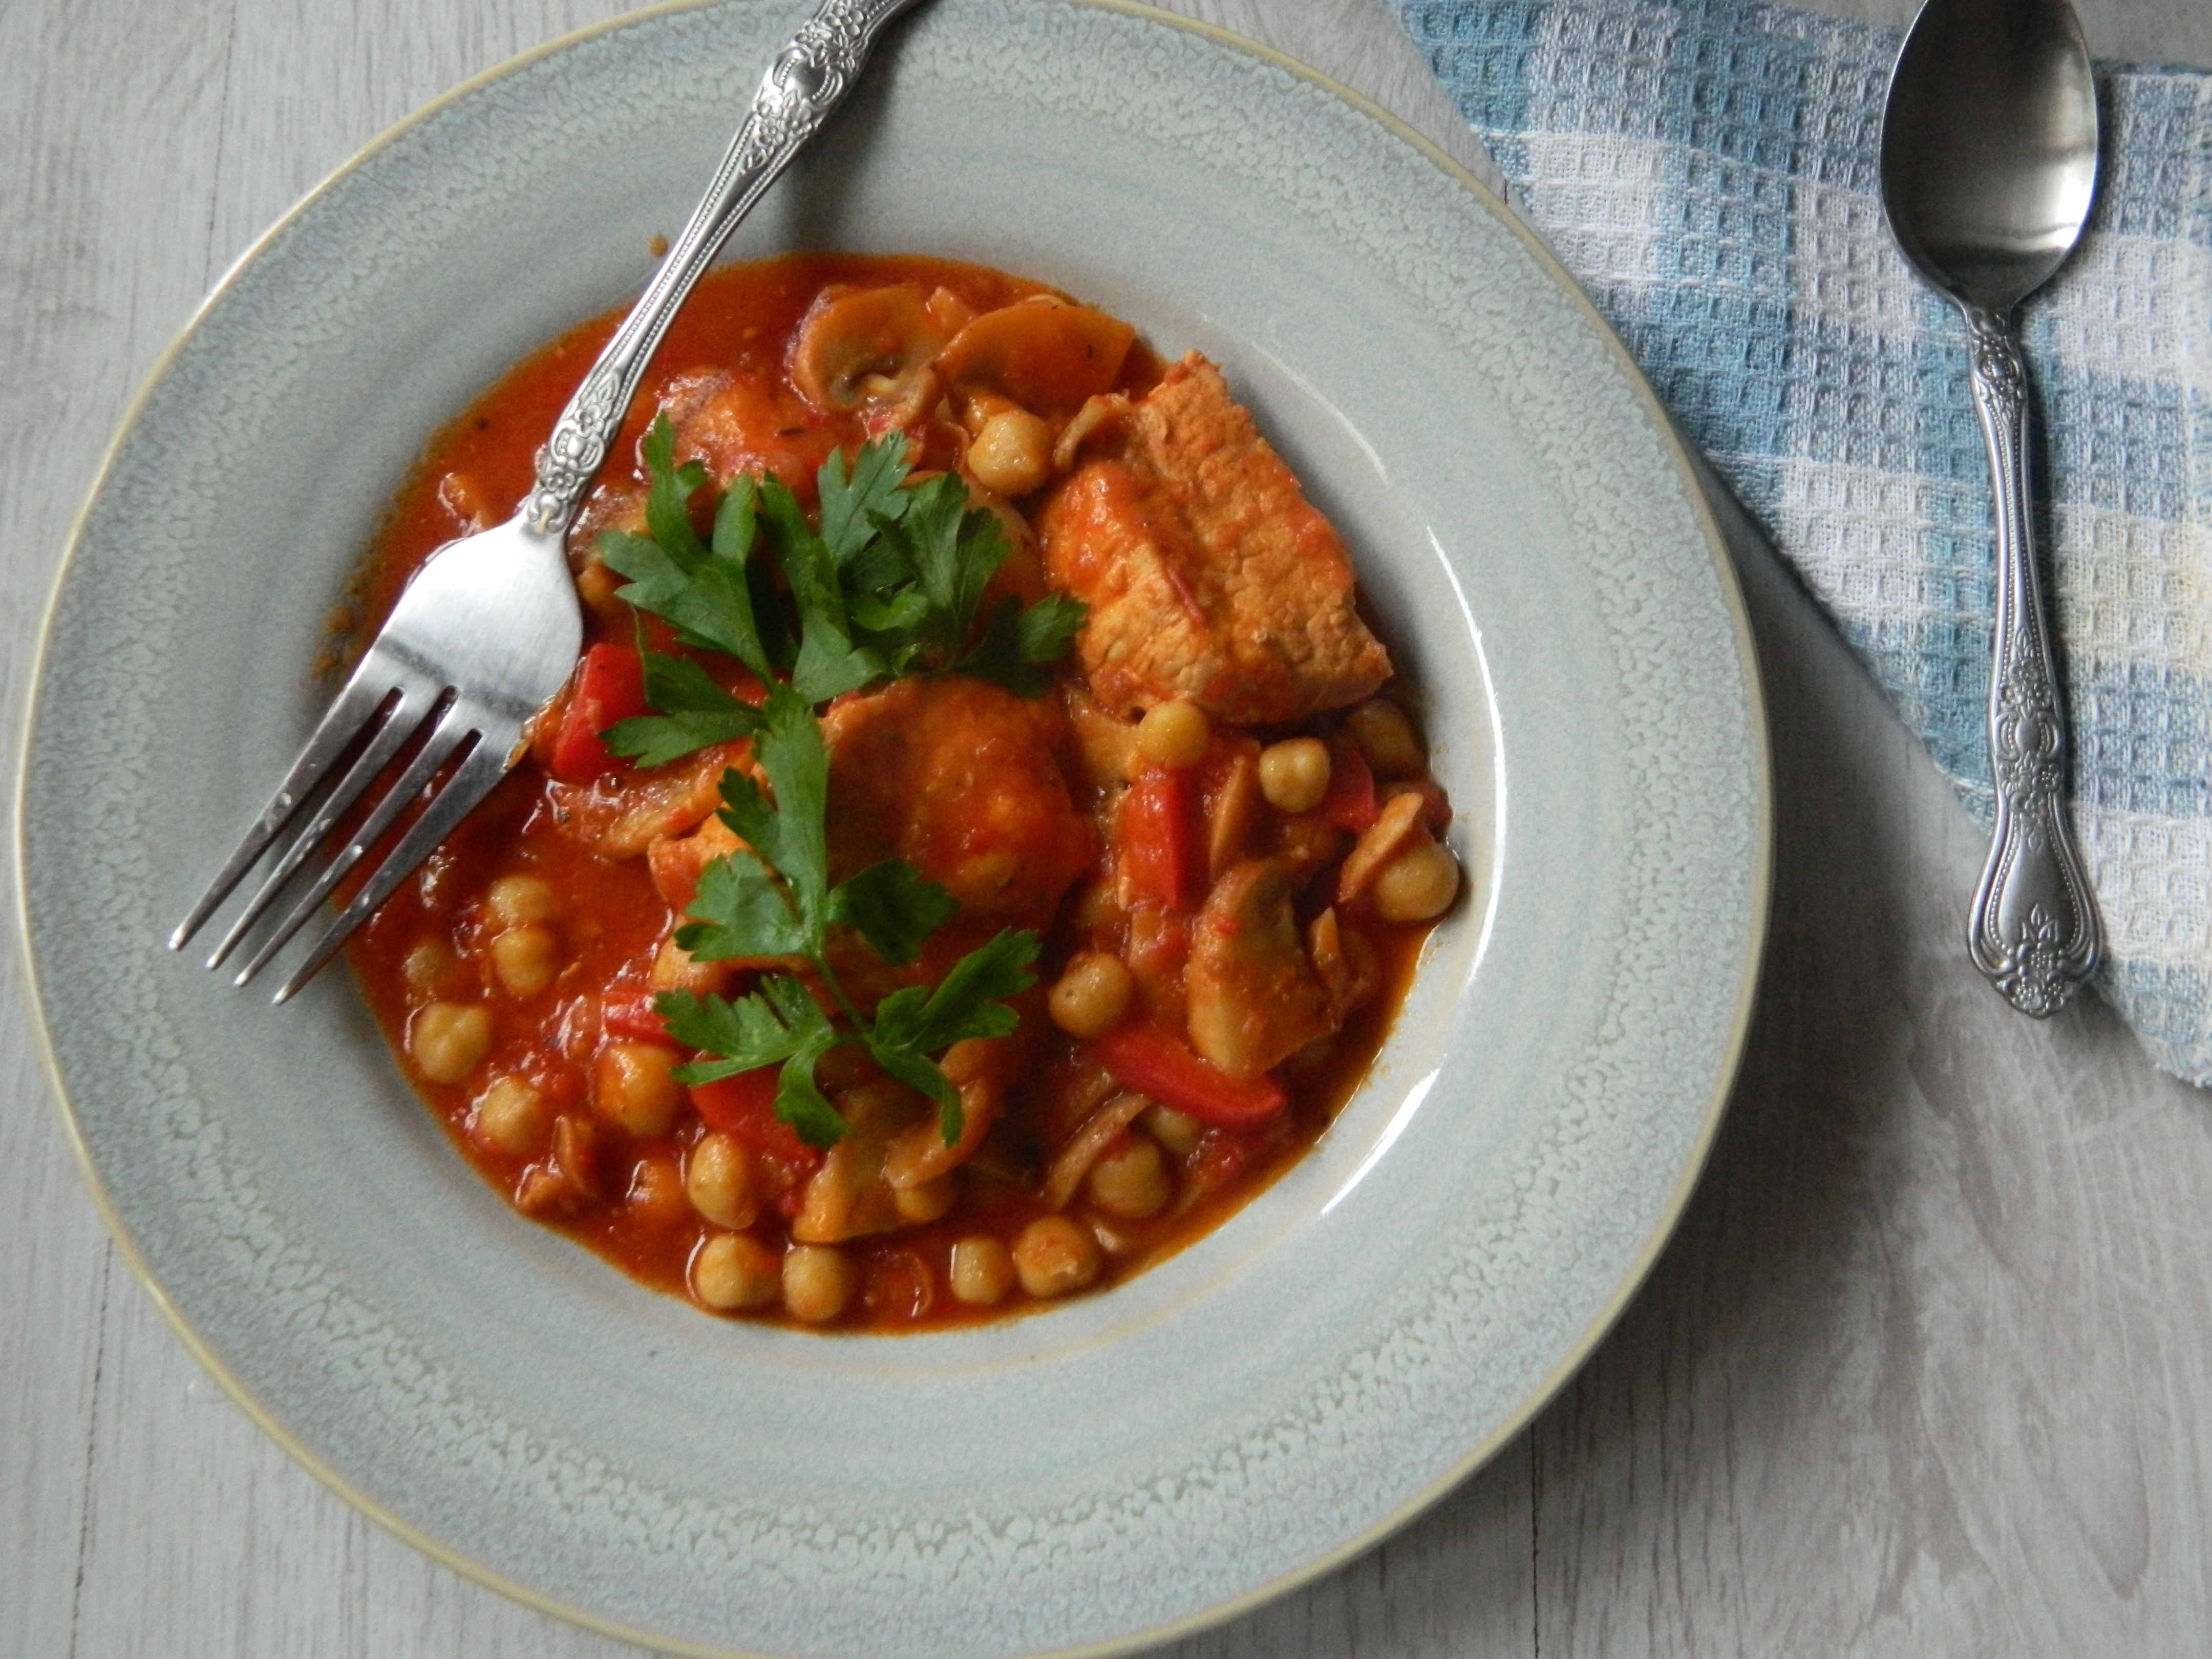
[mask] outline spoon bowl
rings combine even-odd
[[[1880,181],[1891,228],[1902,251],[1925,278],[1958,300],[2008,313],[2051,278],[2077,242],[2094,199],[2099,149],[2099,118],[2090,57],[2077,20],[2065,0],[1929,0],[1902,46],[1891,81],[1881,137]]]

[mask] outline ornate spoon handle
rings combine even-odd
[[[1995,500],[1997,604],[1988,720],[1996,817],[1991,850],[1973,900],[1967,939],[1974,963],[2017,1009],[2036,1018],[2048,1017],[2066,1003],[2096,966],[2104,945],[2100,920],[2074,843],[2062,795],[2069,740],[2052,672],[2033,547],[2032,508],[2026,467],[2029,418],[2022,361],[2009,315],[1966,304],[1972,339],[1972,384],[1991,466]]]
[[[605,458],[654,351],[676,313],[726,238],[851,90],[883,27],[919,0],[824,0],[765,70],[750,108],[696,208],[640,298],[580,385],[537,457],[536,483],[524,510],[530,529],[544,535],[563,535]]]

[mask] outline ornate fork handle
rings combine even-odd
[[[2063,797],[2069,740],[2051,665],[2035,558],[2026,462],[2029,420],[2023,364],[2010,318],[1979,307],[1964,306],[1972,336],[1972,384],[1990,462],[1995,498],[1997,604],[1988,720],[1997,817],[1990,851],[1974,898],[1967,941],[1975,963],[2018,1010],[2039,1018],[2057,1012],[2094,970],[2104,948],[2100,916],[2075,847]]]
[[[726,238],[852,88],[883,27],[919,0],[824,0],[765,70],[751,106],[697,207],[635,306],[580,385],[537,457],[536,483],[524,510],[531,530],[546,536],[563,535],[603,462],[651,358],[676,313]]]

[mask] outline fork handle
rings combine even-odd
[[[641,296],[585,377],[537,456],[535,483],[522,514],[533,532],[556,537],[565,534],[620,428],[632,398],[670,323],[729,234],[850,91],[884,25],[919,0],[824,0],[765,70],[753,102],[702,198]]]
[[[1968,942],[1973,962],[2015,1008],[2039,1018],[2057,1012],[2094,970],[2104,947],[2100,915],[2074,843],[2062,792],[2067,771],[2069,737],[2052,669],[2036,562],[2027,465],[2029,411],[2021,352],[2009,314],[1966,305],[1976,404],[1986,441],[1994,487],[1997,599],[1987,721],[1996,813],[1992,844],[1969,917]]]

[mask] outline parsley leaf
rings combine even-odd
[[[910,468],[908,447],[902,434],[895,434],[865,443],[848,471],[842,452],[833,453],[817,471],[821,538],[840,570],[850,566],[877,537],[880,525],[895,521],[903,514],[911,495],[902,487]]]
[[[958,672],[993,682],[1026,697],[1041,695],[1051,681],[1048,665],[1066,655],[1087,617],[1088,606],[1069,595],[1054,593],[1026,608],[1011,594],[996,605],[975,647],[953,665]]]
[[[843,1040],[802,982],[787,975],[764,975],[758,992],[732,1001],[688,993],[666,993],[657,1000],[657,1006],[677,1041],[720,1057],[674,1068],[675,1078],[686,1085],[706,1083],[769,1065],[781,1064],[775,1104],[776,1115],[811,1146],[825,1149],[842,1137],[846,1125],[813,1079],[814,1063]]]
[[[963,1132],[963,1118],[958,1094],[932,1057],[966,1038],[1005,1036],[1017,1029],[1019,1016],[1000,999],[1016,995],[1034,982],[1033,965],[1040,946],[1036,934],[1027,930],[1003,930],[987,945],[965,955],[934,989],[917,986],[895,992],[880,1002],[866,1042],[871,1054],[887,1073],[935,1101],[939,1109],[939,1131],[945,1146],[956,1145]]]
[[[826,821],[829,762],[818,723],[806,701],[787,685],[771,689],[755,741],[755,757],[775,794],[772,803],[750,775],[731,769],[720,782],[724,805],[718,816],[751,850],[744,855],[754,869],[724,881],[769,882],[765,864],[784,884],[778,892],[796,937],[763,920],[772,913],[766,902],[750,896],[750,886],[716,886],[713,895],[729,894],[727,904],[718,904],[707,884],[717,865],[709,863],[700,884],[707,913],[696,902],[689,914],[717,929],[714,959],[741,955],[821,954],[829,893]],[[686,927],[677,937],[680,947],[698,953],[688,934],[705,944],[708,937]]]
[[[778,480],[769,475],[758,485],[763,528],[788,582],[791,599],[799,614],[799,647],[791,670],[791,684],[811,702],[823,702],[889,674],[890,665],[879,652],[856,645],[852,636],[844,584],[831,546],[811,529],[794,495]]]
[[[1031,969],[1040,945],[1033,931],[1004,929],[987,945],[964,956],[934,989],[915,986],[890,994],[878,1006],[871,1037],[873,1045],[933,1054],[966,1038],[1004,1036],[1017,1028],[1018,1016],[1001,1000],[1027,989],[1036,978]]]
[[[715,684],[696,659],[642,652],[647,700],[660,714],[634,717],[617,723],[603,735],[615,754],[635,757],[642,766],[658,766],[701,749],[757,733],[764,723],[759,710]]]
[[[884,961],[897,965],[908,965],[918,958],[922,943],[956,913],[957,906],[949,891],[939,884],[924,880],[911,866],[897,860],[885,860],[867,867],[838,885],[829,896],[830,918],[857,931]]]
[[[884,678],[959,671],[1035,696],[1048,683],[1042,666],[1064,655],[1086,611],[1079,601],[1058,595],[1026,607],[1010,596],[1000,602],[976,637],[983,592],[1012,551],[995,514],[968,506],[965,484],[948,473],[909,488],[911,451],[900,434],[867,442],[850,462],[835,452],[817,471],[818,531],[791,490],[771,473],[738,478],[718,504],[711,541],[702,543],[692,524],[690,500],[708,481],[701,463],[675,464],[675,431],[665,415],[657,417],[641,447],[649,478],[646,534],[609,531],[599,538],[601,559],[629,580],[617,597],[673,624],[684,645],[733,654],[764,683],[782,673],[807,701],[817,704]],[[665,677],[648,684],[648,699],[659,714],[685,719],[626,732],[622,751],[656,765],[731,735],[722,705],[709,708]],[[764,544],[784,584],[779,590],[755,551]]]
[[[757,486],[750,478],[739,478],[717,508],[711,544],[702,543],[690,522],[689,498],[707,482],[706,468],[697,461],[674,465],[674,429],[664,414],[657,416],[641,447],[650,480],[647,512],[648,535],[607,531],[599,539],[599,556],[611,569],[631,580],[616,595],[637,608],[659,616],[675,625],[684,644],[733,654],[763,681],[770,678],[770,662],[755,617],[754,597],[746,567],[755,537]]]
[[[902,666],[925,672],[949,668],[969,638],[983,589],[1011,552],[995,514],[983,509],[968,510],[965,487],[956,475],[943,474],[908,490],[907,508],[896,520],[880,523],[881,551],[866,573],[878,582],[875,607],[863,618],[870,626],[870,642]]]
[[[817,939],[785,892],[752,853],[740,849],[708,863],[701,873],[694,902],[686,913],[692,920],[677,928],[677,945],[701,962],[809,955]]]

